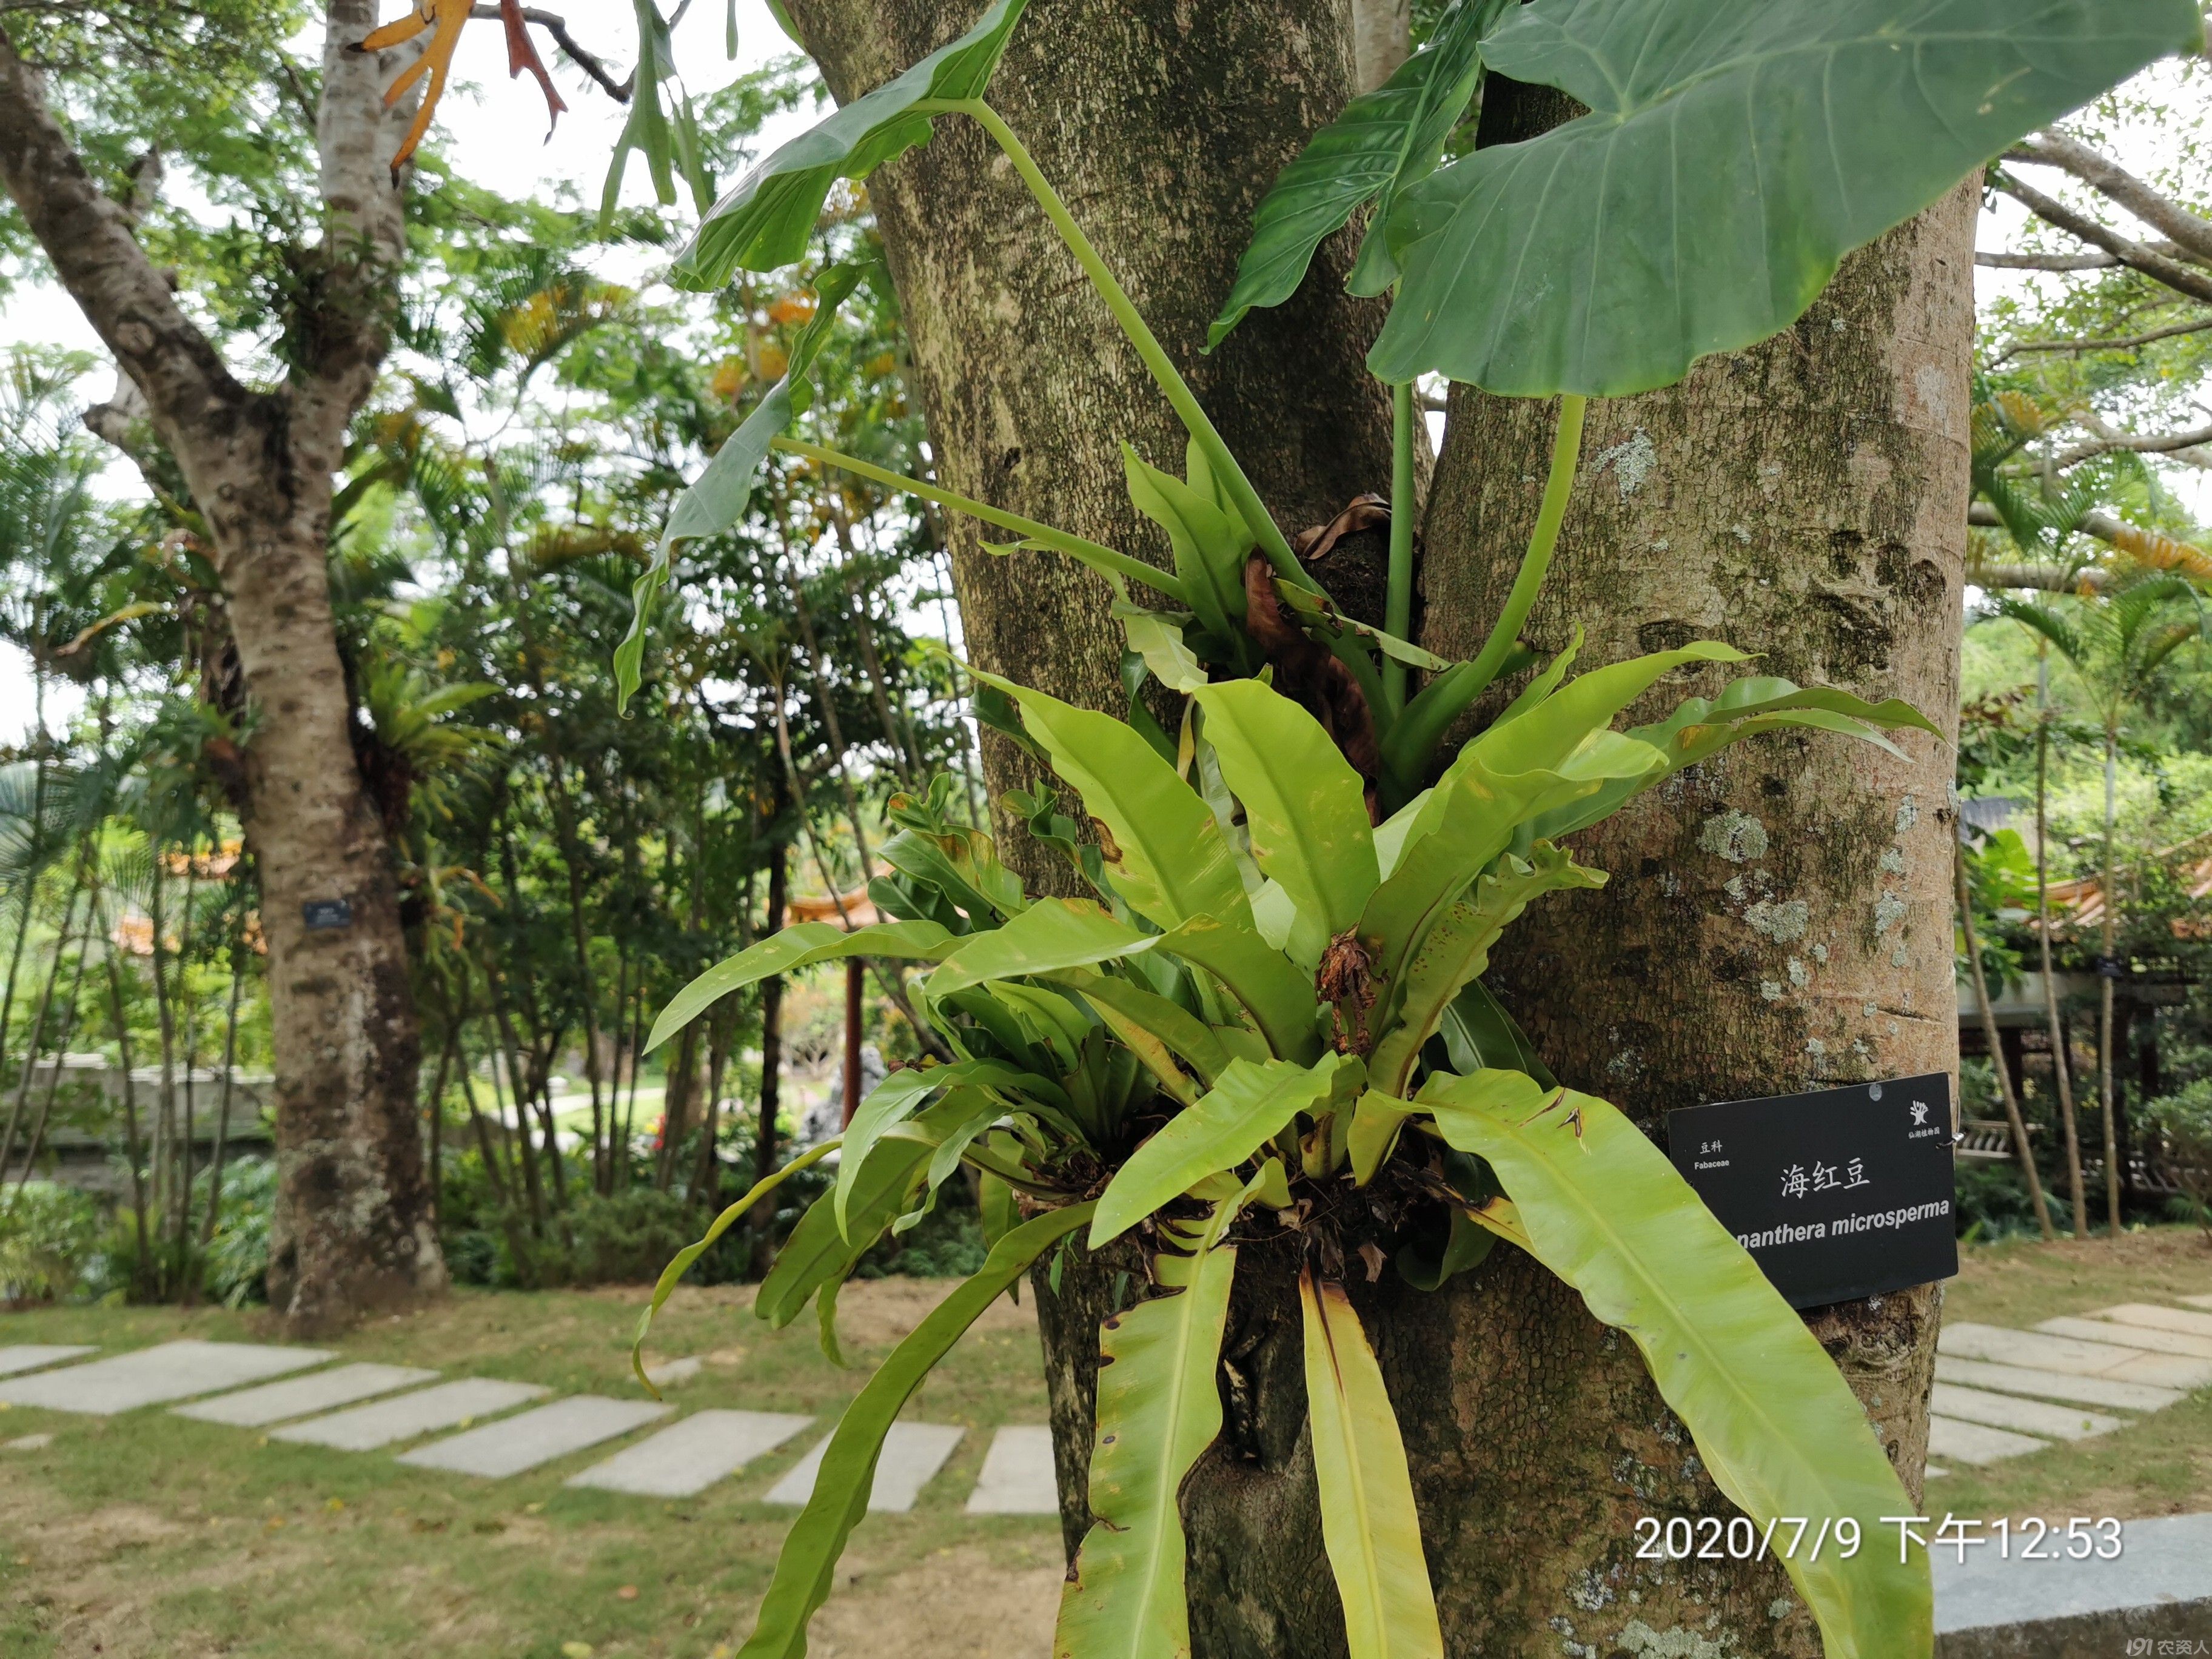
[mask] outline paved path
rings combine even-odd
[[[332,1357],[326,1350],[182,1340],[88,1363],[19,1376],[0,1384],[0,1401],[83,1414],[106,1415],[228,1389],[319,1364]]]
[[[1941,1332],[1930,1422],[1930,1475],[1942,1475],[1948,1462],[1984,1464],[2108,1432],[2134,1419],[2118,1413],[2154,1412],[2177,1402],[2191,1390],[2212,1385],[2212,1296],[2177,1297],[2173,1304],[2132,1303],[2042,1322],[2027,1332],[1966,1322],[1947,1324]]]
[[[362,1363],[343,1365],[173,1408],[176,1415],[234,1426],[258,1427],[330,1411],[406,1387],[435,1380],[435,1371],[394,1365]]]
[[[441,1430],[465,1425],[478,1417],[488,1417],[544,1396],[549,1390],[535,1385],[486,1378],[470,1377],[313,1419],[275,1431],[271,1438],[359,1451],[377,1449]]]
[[[2035,1625],[2142,1608],[2203,1607],[2212,1596],[2212,1515],[2201,1514],[2126,1522],[2119,1555],[2100,1559],[2092,1544],[2086,1559],[2071,1559],[2064,1535],[2039,1540],[2010,1536],[2002,1556],[1993,1536],[1958,1550],[1948,1547],[1931,1550],[1937,1632]],[[2197,1652],[2191,1645],[2132,1647],[2116,1638],[2078,1645],[2021,1644],[2006,1652]],[[2197,1635],[2200,1626],[2175,1625],[2167,1636]]]
[[[440,1382],[432,1370],[362,1362],[314,1370],[331,1356],[321,1350],[182,1340],[82,1364],[68,1364],[97,1350],[59,1346],[0,1347],[0,1396],[14,1403],[102,1414],[191,1399],[170,1407],[176,1415],[223,1426],[270,1429],[269,1439],[354,1452],[389,1450],[410,1467],[488,1479],[507,1478],[628,1436],[672,1415],[678,1407],[642,1399],[576,1395],[544,1402],[544,1387],[483,1376]],[[567,1478],[567,1486],[667,1499],[694,1496],[783,1448],[816,1420],[805,1415],[717,1408],[689,1413]],[[1040,1425],[998,1429],[965,1510],[978,1514],[1056,1514],[1049,1431]],[[885,1441],[869,1507],[902,1512],[911,1509],[966,1436],[960,1425],[902,1422]],[[795,1506],[811,1494],[826,1440],[781,1476],[763,1501]],[[650,1374],[665,1386],[699,1374],[696,1358],[665,1362]],[[48,1433],[0,1443],[0,1449],[33,1449],[52,1443]]]
[[[398,1461],[409,1465],[496,1479],[515,1474],[623,1435],[669,1414],[674,1407],[651,1401],[581,1395],[568,1397],[404,1453]]]
[[[922,1488],[944,1467],[966,1431],[958,1426],[904,1422],[894,1424],[884,1442],[878,1463],[867,1508],[877,1512],[907,1512],[914,1507]],[[768,1492],[766,1501],[775,1505],[803,1505],[811,1496],[828,1443],[824,1437]]]
[[[671,1498],[696,1495],[790,1440],[814,1420],[803,1415],[732,1410],[700,1411],[567,1480],[568,1486]]]

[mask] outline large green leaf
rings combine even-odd
[[[1261,871],[1281,884],[1297,911],[1288,948],[1291,955],[1309,968],[1318,961],[1331,939],[1355,925],[1379,878],[1362,781],[1319,723],[1303,707],[1255,679],[1208,685],[1192,694],[1206,714],[1205,733],[1218,754],[1222,776],[1244,809],[1252,854]]]
[[[811,366],[830,336],[839,308],[857,284],[860,272],[855,265],[840,264],[825,270],[817,281],[817,307],[793,342],[785,373],[677,500],[656,550],[632,586],[633,615],[629,627],[614,654],[619,704],[625,704],[641,683],[645,635],[659,592],[670,574],[678,542],[719,534],[743,519],[762,466],[774,441],[806,407]]]
[[[799,922],[699,974],[678,993],[656,1020],[647,1045],[647,1052],[666,1041],[721,997],[764,979],[827,961],[853,957],[884,957],[936,961],[943,958],[965,941],[933,921],[897,921],[848,931],[828,922]]]
[[[1452,904],[1423,937],[1383,1004],[1382,1034],[1369,1062],[1374,1088],[1400,1097],[1407,1091],[1421,1050],[1464,987],[1481,975],[1494,941],[1539,896],[1565,888],[1594,888],[1604,884],[1605,874],[1577,865],[1566,852],[1547,842],[1537,842],[1526,860],[1508,854],[1476,881],[1466,897]]]
[[[1478,754],[1463,754],[1415,816],[1391,874],[1370,896],[1358,929],[1370,948],[1386,1012],[1405,985],[1407,966],[1427,937],[1482,871],[1512,843],[1516,829],[1541,813],[1583,797],[1613,775],[1643,776],[1658,760],[1648,745],[1620,740],[1589,744],[1560,769],[1494,774]]]
[[[966,1109],[964,1101],[939,1102],[917,1118],[887,1131],[866,1161],[846,1212],[850,1240],[837,1217],[833,1194],[824,1193],[801,1216],[756,1292],[753,1314],[779,1330],[792,1322],[822,1286],[840,1279],[907,1207],[942,1139],[956,1128]]]
[[[640,1320],[632,1345],[633,1370],[641,1383],[657,1399],[659,1394],[647,1374],[642,1359],[643,1346],[656,1316],[691,1266],[734,1224],[791,1176],[813,1165],[839,1149],[840,1140],[834,1139],[817,1145],[757,1182],[738,1201],[724,1208],[699,1240],[680,1250],[662,1272]]]
[[[1169,534],[1176,572],[1185,596],[1199,621],[1221,641],[1237,648],[1246,637],[1242,629],[1247,605],[1243,580],[1245,560],[1255,542],[1235,509],[1224,507],[1203,492],[1144,461],[1126,441],[1123,451],[1127,489],[1133,505]]]
[[[1153,947],[1160,936],[1143,933],[1116,919],[1095,902],[1070,898],[1040,899],[999,928],[968,938],[930,974],[924,988],[933,1000],[941,1000],[967,987],[1031,975],[1046,975],[1094,964]]]
[[[721,287],[738,269],[769,271],[802,258],[830,188],[841,179],[861,179],[885,161],[928,140],[933,117],[915,108],[919,103],[971,100],[984,92],[1028,0],[997,0],[970,30],[878,89],[845,106],[817,126],[780,147],[713,207],[678,260],[670,279],[679,286],[704,290]]]
[[[1208,916],[1198,916],[1172,930],[1160,940],[1161,948],[1202,968],[1219,978],[1250,1014],[1273,1054],[1304,1063],[1319,1051],[1320,1041],[1315,1020],[1316,1007],[1312,981],[1263,938],[1255,925],[1225,923]]]
[[[1237,1256],[1233,1248],[1201,1249],[1185,1267],[1185,1287],[1108,1317],[1102,1323],[1096,1412],[1097,1441],[1089,1472],[1088,1499],[1093,1518],[1063,1592],[1052,1650],[1055,1659],[1188,1659],[1190,1651],[1184,1577],[1186,1544],[1177,1503],[1182,1480],[1219,1431],[1222,1408],[1215,1374]]]
[[[1051,1245],[1089,1220],[1092,1207],[1086,1203],[1049,1212],[1017,1227],[991,1249],[982,1269],[945,1297],[896,1347],[843,1413],[824,1450],[811,1495],[787,1535],[751,1634],[738,1659],[801,1659],[806,1650],[805,1626],[830,1594],[843,1547],[866,1509],[882,1443],[900,1412],[931,1370],[974,1322]]]
[[[1463,1073],[1494,1068],[1522,1072],[1547,1089],[1558,1085],[1523,1030],[1478,978],[1465,986],[1438,1025],[1453,1069]]]
[[[1701,355],[1748,347],[1791,323],[1819,295],[1844,254],[1910,216],[2016,139],[2093,98],[2161,55],[2195,51],[2202,32],[2191,0],[1557,0],[1513,10],[1482,44],[1486,64],[1503,76],[1562,88],[1591,112],[1526,143],[1482,149],[1402,192],[1384,233],[1405,273],[1399,297],[1369,359],[1375,374],[1395,384],[1434,371],[1509,396],[1625,395],[1672,383]]]
[[[1632,729],[1622,735],[1652,744],[1663,758],[1663,766],[1644,777],[1610,780],[1591,795],[1537,818],[1534,832],[1547,837],[1560,837],[1602,820],[1632,797],[1737,741],[1765,731],[1802,729],[1827,730],[1898,752],[1881,732],[1911,728],[1942,735],[1920,712],[1899,698],[1872,703],[1832,688],[1801,689],[1787,680],[1748,676],[1731,684],[1718,700],[1688,699],[1664,721]]]
[[[1346,224],[1359,206],[1382,195],[1387,198],[1376,220],[1377,229],[1388,208],[1387,195],[1432,172],[1450,131],[1466,109],[1480,73],[1479,40],[1503,6],[1504,0],[1457,0],[1433,32],[1425,49],[1406,60],[1381,87],[1351,100],[1336,119],[1320,130],[1276,179],[1254,215],[1253,234],[1223,309],[1209,328],[1206,350],[1215,349],[1252,308],[1278,306],[1296,292],[1320,243]],[[1362,251],[1359,292],[1380,293],[1394,276],[1382,236],[1371,234]]]
[[[928,1097],[941,1091],[963,1091],[972,1103],[961,1115],[963,1119],[975,1114],[974,1097],[980,1090],[1003,1090],[1064,1106],[1065,1093],[1051,1080],[990,1059],[959,1060],[947,1065],[904,1068],[890,1073],[857,1105],[845,1130],[837,1178],[832,1191],[833,1209],[847,1242],[866,1241],[854,1231],[854,1196],[859,1191],[871,1152],[889,1130],[915,1116]]]
[[[1209,1176],[1237,1167],[1291,1121],[1297,1113],[1329,1098],[1340,1085],[1340,1073],[1358,1061],[1332,1052],[1309,1067],[1275,1059],[1261,1063],[1235,1060],[1198,1103],[1176,1114],[1126,1161],[1101,1195],[1089,1245],[1097,1249]]]
[[[1071,969],[1045,976],[1053,982],[1080,994],[1103,1015],[1109,1010],[1145,1030],[1191,1068],[1210,1086],[1231,1058],[1211,1028],[1172,1000],[1117,976]]]
[[[1612,1106],[1593,1097],[1563,1091],[1540,1111],[1498,1103],[1486,1073],[1468,1079],[1433,1077],[1421,1095],[1449,1145],[1487,1160],[1514,1204],[1534,1255],[1580,1291],[1595,1317],[1628,1334],[1642,1352],[1662,1394],[1687,1427],[1721,1491],[1761,1526],[1777,1516],[1855,1517],[1869,1545],[1847,1559],[1836,1551],[1786,1553],[1783,1564],[1815,1615],[1832,1659],[1886,1659],[1932,1650],[1932,1596],[1926,1552],[1871,1547],[1872,1539],[1894,1537],[1881,1518],[1912,1510],[1857,1399],[1804,1324],[1649,1139]]]
[[[1024,728],[1047,750],[1054,769],[1082,795],[1085,809],[1103,830],[1104,853],[1117,888],[1132,909],[1164,930],[1200,915],[1230,925],[1250,926],[1249,906],[1228,843],[1202,798],[1125,722],[975,670],[978,678],[1008,694],[1020,708]]]
[[[1316,1282],[1308,1270],[1300,1274],[1306,1386],[1324,1543],[1344,1609],[1349,1659],[1443,1659],[1443,1639],[1425,1560],[1404,1447],[1378,1364],[1340,1284]]]

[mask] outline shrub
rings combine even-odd
[[[2157,1133],[2164,1146],[2159,1165],[2183,1188],[2178,1206],[2185,1218],[2196,1221],[2212,1237],[2212,1078],[2191,1083],[2179,1091],[2148,1102],[2142,1109],[2142,1121]]]
[[[0,1302],[14,1304],[52,1302],[83,1296],[88,1288],[88,1271],[97,1273],[102,1223],[99,1203],[90,1195],[52,1182],[37,1182],[10,1190],[0,1189]]]

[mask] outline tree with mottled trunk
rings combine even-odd
[[[1531,641],[1551,652],[1583,620],[1586,664],[1713,636],[1765,653],[1762,670],[1913,701],[1946,726],[1954,717],[1966,498],[1972,193],[1966,187],[1851,259],[1805,321],[1759,349],[1708,362],[1674,389],[1595,409],[1577,501]],[[1650,1125],[1668,1106],[1956,1066],[1949,915],[1949,753],[1920,738],[1900,760],[1817,736],[1766,738],[1682,776],[1574,846],[1615,885],[1534,910],[1492,975],[1565,1081],[1607,1096]],[[1350,9],[1335,4],[1080,7],[1039,2],[1050,23],[1016,39],[990,94],[1115,270],[1284,526],[1304,526],[1390,481],[1389,401],[1361,366],[1378,313],[1341,292],[1348,249],[1332,242],[1293,303],[1252,316],[1213,358],[1196,350],[1241,252],[1249,205],[1355,84]],[[1656,1567],[1633,1559],[1632,1512],[1730,1513],[1632,1350],[1533,1261],[1505,1249],[1437,1295],[1383,1279],[1349,1285],[1401,1421],[1449,1652],[1651,1650],[1686,1638],[1759,1653],[1816,1653],[1818,1632],[1773,1564]],[[1129,550],[1160,552],[1127,506],[1115,441],[1172,460],[1182,435],[1000,156],[967,123],[946,120],[934,142],[874,175],[869,186],[911,331],[941,482],[952,489]],[[1245,1246],[1224,1349],[1224,1430],[1184,1486],[1193,1650],[1205,1656],[1336,1656],[1346,1638],[1321,1534],[1303,1379],[1296,1249]],[[1534,517],[1554,408],[1457,393],[1425,518],[1426,642],[1466,657],[1497,613]],[[1102,581],[1044,556],[1015,565],[981,555],[973,526],[956,525],[953,566],[970,651],[982,665],[1079,703],[1116,708],[1121,641]],[[1933,1286],[1812,1315],[1910,1489],[1921,1482],[1939,1292]],[[1098,1327],[1126,1261],[1109,1251],[1037,1288],[1069,1549],[1085,1530]],[[972,9],[918,0],[792,0],[789,10],[846,101],[957,33]],[[1557,119],[1559,103],[1492,82],[1487,137]],[[1718,686],[1694,670],[1654,691],[1630,718]],[[1025,761],[994,741],[985,754],[994,791],[1024,777]],[[1053,872],[1005,836],[1034,885]]]
[[[272,1304],[295,1328],[322,1327],[444,1284],[416,1115],[420,1045],[390,852],[352,757],[352,716],[333,627],[326,564],[333,489],[350,421],[369,393],[387,343],[398,264],[404,255],[404,199],[386,168],[411,109],[385,112],[381,93],[404,56],[348,51],[376,25],[374,0],[329,0],[318,129],[323,238],[304,276],[313,314],[298,319],[299,361],[272,390],[244,382],[191,319],[136,239],[126,210],[100,191],[50,106],[44,72],[0,35],[0,178],[64,286],[113,355],[155,434],[177,459],[205,525],[250,702],[243,771],[243,819],[260,878],[275,1054],[279,1181],[268,1276]]]

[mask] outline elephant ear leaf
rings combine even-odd
[[[1422,52],[1408,58],[1382,87],[1351,100],[1337,119],[1319,131],[1281,173],[1254,215],[1253,234],[1222,311],[1210,326],[1206,350],[1212,351],[1252,308],[1279,306],[1297,290],[1320,243],[1344,226],[1358,208],[1378,197],[1389,198],[1434,169],[1448,137],[1467,107],[1480,74],[1480,38],[1504,8],[1504,0],[1456,0]],[[1381,237],[1371,230],[1353,277],[1354,290],[1366,294],[1382,292],[1395,274]]]
[[[779,148],[714,204],[678,260],[670,279],[678,286],[705,291],[721,287],[738,268],[769,272],[802,258],[830,191],[840,179],[861,179],[884,162],[928,141],[939,105],[979,97],[994,73],[1029,0],[996,0],[975,27],[889,82],[845,106],[826,120]]]
[[[1628,395],[1676,381],[1699,356],[1746,348],[1787,326],[1814,301],[1845,253],[1914,215],[2014,141],[2100,94],[2160,56],[2197,50],[2203,30],[2192,0],[1535,0],[1502,22],[1481,45],[1486,65],[1501,75],[1562,88],[1591,112],[1527,142],[1481,149],[1404,191],[1386,228],[1403,286],[1369,366],[1392,384],[1435,371],[1507,396]]]
[[[1431,1077],[1419,1097],[1450,1146],[1486,1159],[1515,1207],[1532,1253],[1580,1292],[1594,1316],[1635,1340],[1662,1395],[1690,1431],[1718,1486],[1759,1525],[1775,1516],[1854,1517],[1869,1546],[1848,1557],[1834,1551],[1784,1553],[1784,1567],[1818,1620],[1827,1654],[1847,1659],[1929,1651],[1933,1643],[1931,1583],[1926,1552],[1915,1547],[1901,1560],[1881,1518],[1911,1512],[1906,1495],[1859,1402],[1805,1324],[1648,1138],[1608,1103],[1565,1091],[1534,1112],[1489,1085],[1486,1072],[1468,1078]]]
[[[703,471],[678,497],[653,555],[633,585],[633,617],[614,654],[619,704],[626,704],[641,683],[645,636],[657,597],[671,572],[677,542],[720,534],[742,520],[772,443],[806,407],[811,397],[810,368],[830,335],[840,307],[856,287],[861,273],[858,266],[840,264],[826,270],[816,282],[817,307],[793,342],[785,374],[717,451]]]

